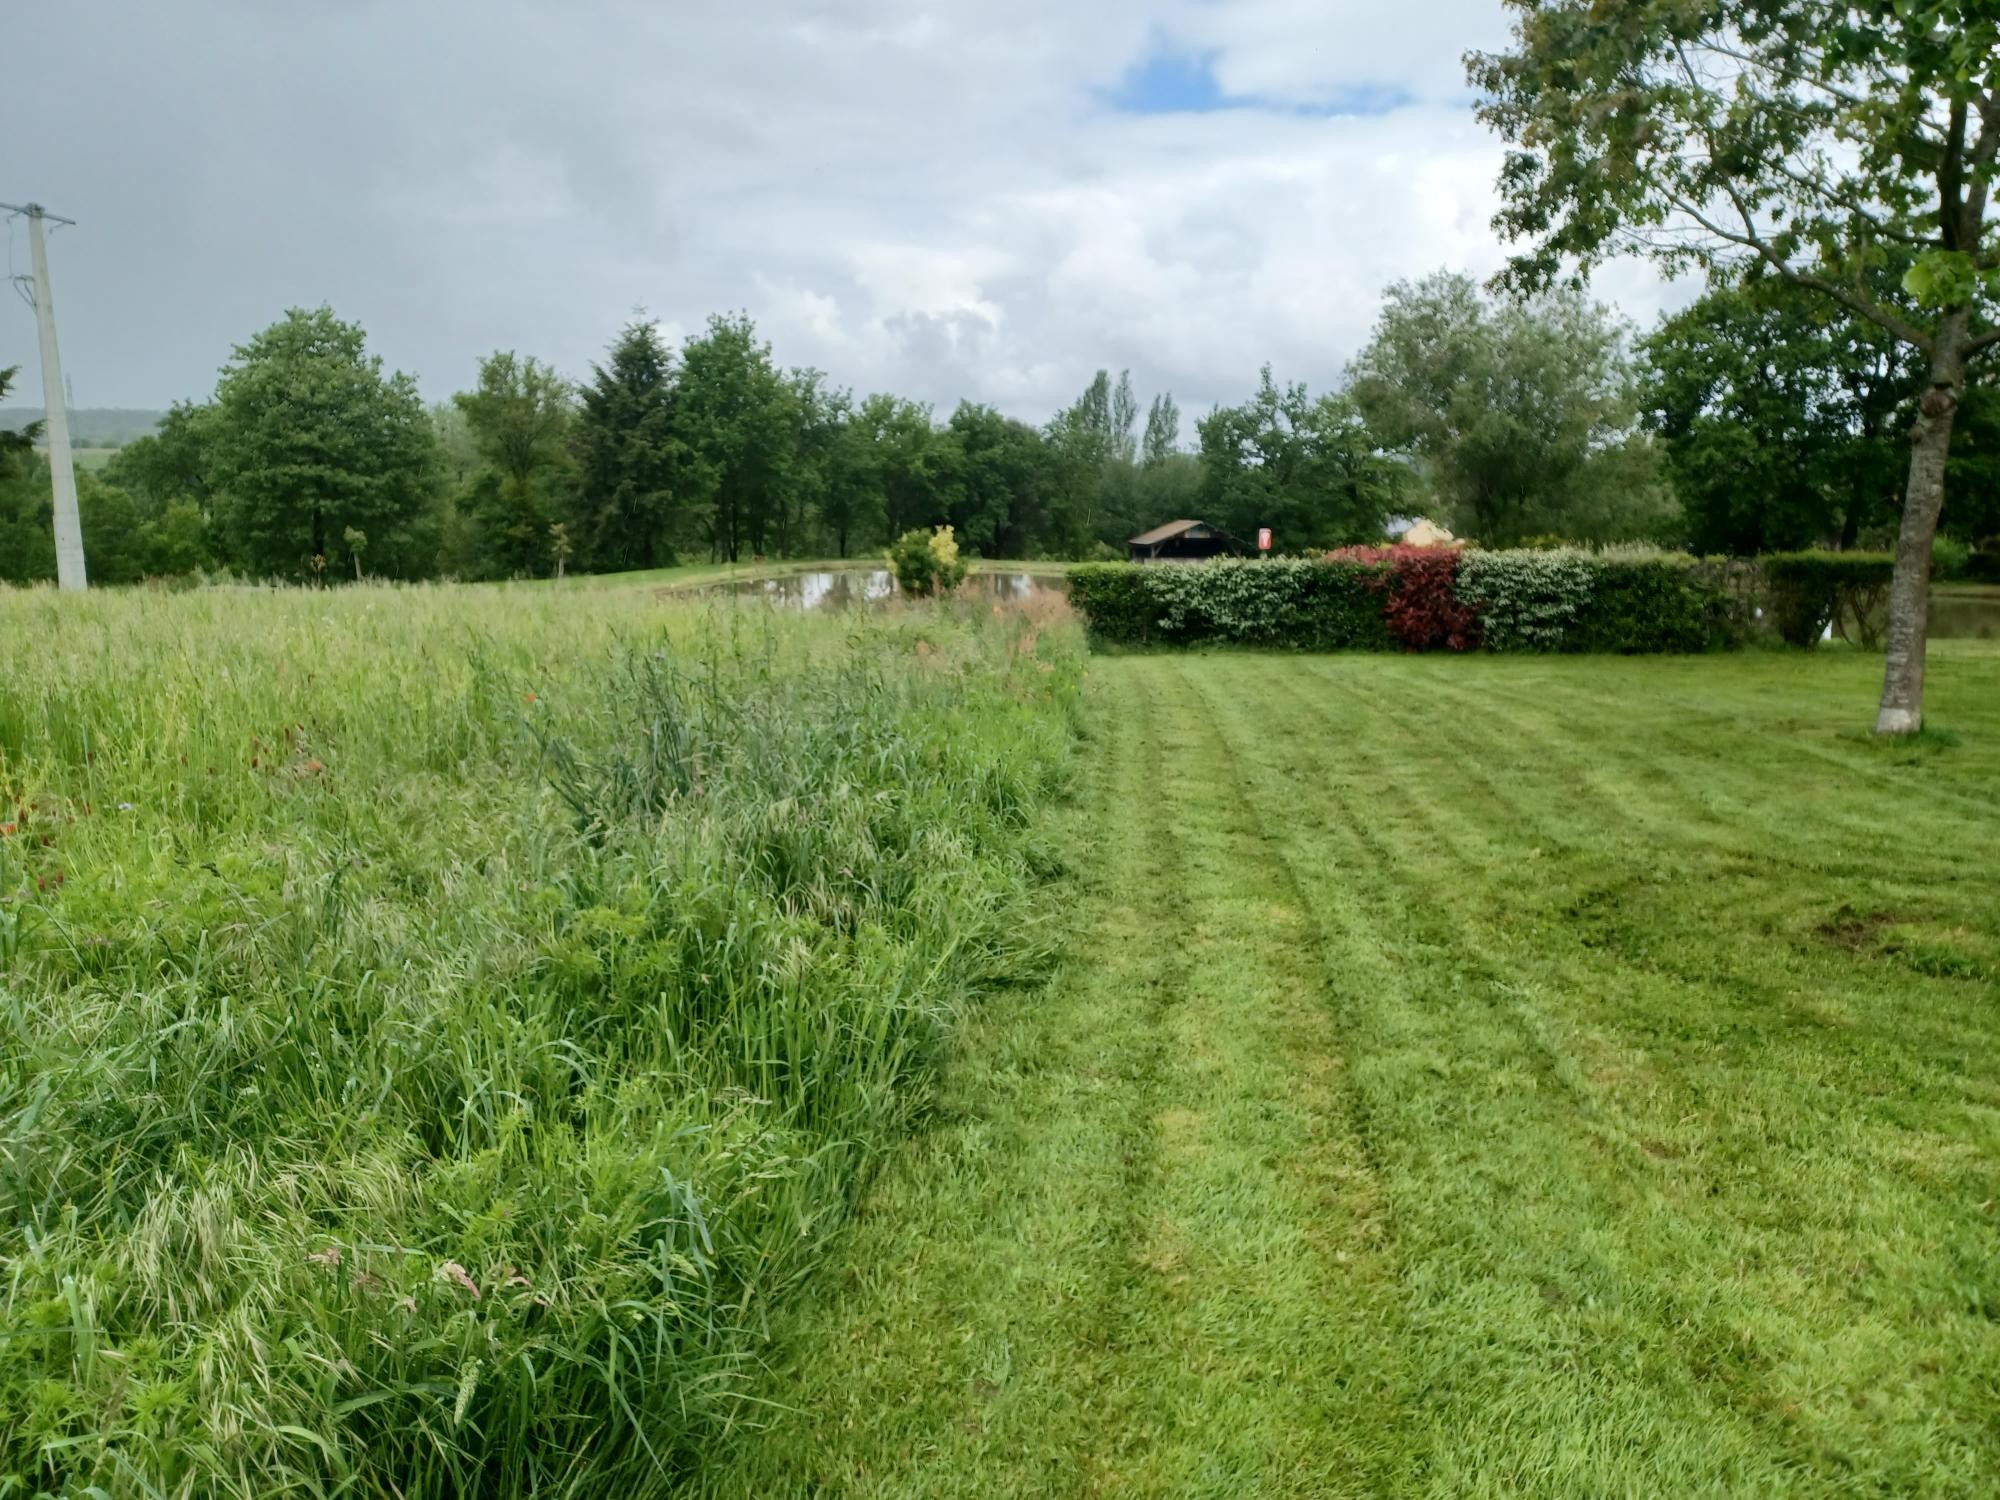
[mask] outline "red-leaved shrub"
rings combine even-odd
[[[1397,546],[1341,548],[1327,554],[1328,559],[1386,566],[1386,570],[1371,576],[1369,583],[1383,595],[1383,616],[1394,638],[1409,652],[1442,649],[1461,651],[1476,649],[1481,642],[1478,612],[1459,598],[1455,589],[1462,551],[1458,548]]]

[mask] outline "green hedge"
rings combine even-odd
[[[1135,645],[1216,643],[1279,646],[1316,650],[1386,650],[1393,644],[1383,616],[1381,593],[1370,583],[1385,571],[1382,566],[1302,559],[1224,560],[1199,564],[1090,564],[1069,571],[1069,597],[1099,640]]]
[[[1844,637],[1871,649],[1878,644],[1882,609],[1893,573],[1893,557],[1886,553],[1809,551],[1766,555],[1761,561],[1772,622],[1781,637],[1792,645],[1809,648],[1818,644],[1831,625]]]
[[[1388,650],[1397,644],[1384,615],[1388,564],[1336,558],[1232,561],[1197,564],[1095,564],[1071,570],[1070,597],[1098,640],[1130,645],[1240,644],[1319,650]],[[1457,596],[1478,613],[1485,646],[1496,651],[1691,652],[1732,645],[1740,632],[1731,624],[1739,615],[1719,573],[1677,554],[1556,551],[1465,552],[1458,571]]]

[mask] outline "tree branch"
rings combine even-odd
[[[1977,354],[1988,348],[2000,343],[2000,328],[1995,328],[1973,337],[1966,346],[1967,355]]]
[[[1926,353],[1932,352],[1931,336],[1887,307],[1853,289],[1791,265],[1757,234],[1742,202],[1730,194],[1739,215],[1745,217],[1745,229],[1740,232],[1727,229],[1686,198],[1673,197],[1676,208],[1717,238],[1751,251],[1784,278],[1794,284],[1830,296],[1860,316]]]
[[[1820,91],[1833,100],[1852,109],[1866,108],[1870,102],[1863,96],[1838,87],[1828,80],[1777,66],[1768,58],[1745,53],[1706,38],[1694,38],[1691,44],[1702,51],[1726,58],[1753,72],[1767,73],[1786,83]],[[1688,67],[1682,51],[1683,66]],[[1919,121],[1919,128],[1923,128],[1924,122]]]
[[[1947,251],[1964,248],[1964,197],[1965,139],[1968,121],[1968,110],[1965,100],[1959,99],[1951,102],[1947,135],[1938,170],[1940,203],[1939,220],[1941,245]]]
[[[1863,220],[1878,236],[1912,246],[1922,246],[1929,243],[1927,237],[1912,234],[1886,222],[1858,199],[1839,190],[1823,180],[1817,179],[1792,167],[1783,159],[1773,158],[1769,163],[1772,169],[1798,186],[1818,195],[1828,203]]]
[[[1753,251],[1783,277],[1794,284],[1829,295],[1859,315],[1930,354],[1932,338],[1915,325],[1860,292],[1858,284],[1852,289],[1796,268],[1758,233],[1754,213],[1726,174],[1721,178],[1722,188],[1743,224],[1741,233],[1728,231],[1705,214],[1698,205],[1671,191],[1667,194],[1680,210],[1717,237]],[[1700,87],[1683,45],[1675,44],[1675,52],[1691,85]],[[1716,154],[1714,143],[1704,126],[1697,125],[1712,158]]]

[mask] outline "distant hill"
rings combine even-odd
[[[78,448],[116,446],[154,433],[165,414],[157,410],[108,408],[74,408],[69,415],[72,446]],[[43,418],[40,407],[11,406],[0,408],[0,430],[15,431]]]

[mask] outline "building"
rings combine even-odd
[[[1129,559],[1133,562],[1201,560],[1222,556],[1241,556],[1248,550],[1239,540],[1229,533],[1200,520],[1184,519],[1167,523],[1132,538],[1128,541]]]

